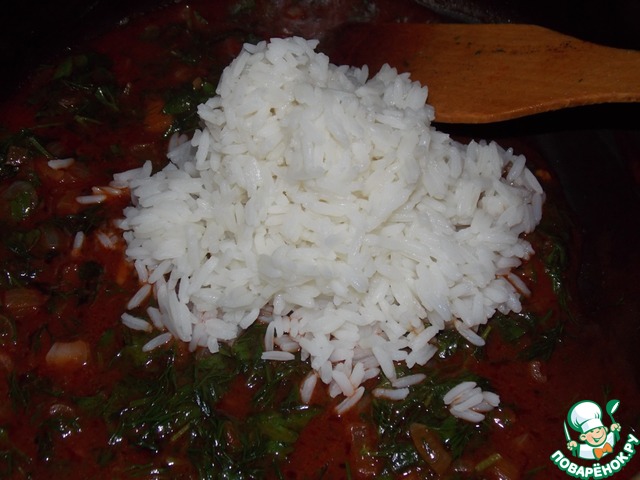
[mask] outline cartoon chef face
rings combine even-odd
[[[605,443],[607,439],[608,428],[603,426],[594,428],[585,433],[581,434],[579,438],[583,442],[589,444],[590,446],[597,447]]]

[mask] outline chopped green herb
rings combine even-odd
[[[199,88],[194,88],[191,84],[167,93],[164,98],[165,102],[162,112],[174,116],[174,122],[166,135],[178,132],[183,133],[192,131],[199,126],[200,119],[197,114],[197,106],[205,101],[212,96],[211,91],[216,89],[210,81],[204,80],[202,84]]]
[[[445,393],[462,381],[473,380],[481,385],[485,383],[480,377],[468,373],[452,378],[439,378],[435,375],[430,375],[421,383],[411,388],[408,397],[401,401],[393,402],[377,399],[373,401],[373,420],[378,426],[379,446],[374,455],[388,460],[383,473],[387,475],[401,471],[411,466],[424,465],[424,462],[418,453],[409,434],[409,426],[416,423],[424,425],[438,434],[442,442],[454,458],[459,457],[468,444],[480,438],[485,428],[482,423],[477,426],[453,417],[447,410],[441,400]]]
[[[24,220],[32,214],[38,202],[38,197],[34,187],[28,182],[22,181],[18,181],[13,184],[5,191],[4,195],[9,204],[11,217],[16,221],[20,221]]]
[[[546,331],[542,332],[534,342],[523,350],[520,354],[520,357],[526,360],[532,360],[536,359],[543,360],[548,360],[561,340],[564,327],[565,326],[561,323],[556,326]]]
[[[53,218],[52,221],[55,225],[61,228],[69,234],[72,235],[80,231],[87,234],[93,231],[94,229],[103,224],[105,217],[104,208],[100,205],[92,205],[78,213],[65,216],[58,216]]]
[[[466,342],[462,336],[454,329],[446,329],[438,333],[436,340],[436,343],[438,347],[438,356],[443,359],[450,357],[457,352],[459,347],[466,344]]]
[[[40,230],[36,229],[32,229],[34,230],[22,231],[15,230],[6,232],[6,236],[3,240],[3,242],[8,249],[15,254],[22,257],[26,257],[38,241],[41,235]]]
[[[281,458],[291,451],[299,433],[310,420],[320,412],[319,408],[305,406],[290,399],[297,398],[298,383],[292,380],[310,368],[302,362],[265,362],[261,360],[261,350],[255,348],[257,338],[264,334],[264,325],[254,325],[231,346],[223,345],[220,352],[213,355],[202,351],[188,367],[181,364],[172,348],[141,356],[136,362],[145,365],[148,375],[121,382],[108,400],[100,396],[80,399],[79,403],[88,411],[103,415],[115,425],[111,440],[113,445],[126,441],[148,450],[159,451],[167,444],[186,436],[189,451],[193,451],[192,459],[202,478],[226,478],[228,471],[234,471],[235,478],[252,478],[265,454]],[[265,370],[270,372],[264,382],[264,390],[271,393],[254,398],[255,413],[245,420],[230,417],[219,411],[217,406],[236,377],[243,373],[249,377]],[[127,365],[140,349],[145,335],[131,335],[133,343],[123,349],[118,361]]]

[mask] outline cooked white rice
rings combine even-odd
[[[179,340],[217,352],[220,342],[231,342],[259,317],[270,323],[264,359],[287,360],[294,351],[316,371],[302,387],[307,399],[318,377],[336,394],[346,396],[341,412],[362,395],[361,383],[381,373],[395,382],[395,362],[424,365],[437,351],[431,342],[443,328],[456,328],[467,340],[480,346],[484,341],[475,331],[496,312],[519,311],[519,285],[514,286],[510,271],[534,252],[520,234],[532,231],[540,220],[544,194],[534,175],[525,167],[525,159],[493,143],[475,142],[463,146],[432,127],[433,109],[425,104],[428,89],[386,65],[370,80],[367,69],[331,65],[327,56],[314,52],[317,42],[291,38],[244,46],[243,51],[223,73],[216,96],[197,108],[203,125],[190,139],[173,139],[168,156],[170,164],[154,174],[150,161],[141,168],[116,175],[112,186],[130,188],[132,201],[120,223],[128,246],[126,251],[141,279],[152,285],[159,307],[151,320]],[[400,392],[378,392],[387,396],[401,395],[408,386],[398,381]],[[124,322],[136,329],[145,326],[125,316]],[[157,343],[168,340],[165,333]]]
[[[485,416],[484,413],[488,412],[499,405],[500,399],[498,395],[489,391],[483,391],[474,381],[466,381],[460,383],[447,392],[443,397],[443,401],[448,408],[452,415],[462,419],[473,423],[477,423],[483,420]]]

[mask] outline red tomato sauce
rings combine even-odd
[[[33,183],[37,200],[31,211],[13,214],[3,204],[0,216],[5,233],[0,255],[5,271],[2,287],[0,374],[0,453],[6,461],[0,472],[10,478],[197,478],[204,475],[196,465],[188,426],[165,433],[153,431],[154,446],[145,446],[142,432],[119,430],[121,416],[133,412],[145,397],[140,391],[123,400],[117,386],[132,379],[165,381],[167,365],[181,374],[191,371],[196,355],[183,346],[171,344],[166,355],[146,358],[139,343],[121,324],[121,316],[138,285],[134,270],[125,260],[124,243],[113,224],[129,201],[127,195],[110,198],[96,209],[78,203],[77,197],[91,195],[95,186],[107,186],[115,173],[137,167],[149,158],[157,169],[166,163],[167,131],[177,122],[188,122],[185,111],[167,112],[168,94],[183,89],[199,90],[215,83],[221,70],[238,53],[244,41],[294,34],[319,38],[330,36],[330,29],[350,21],[437,21],[440,17],[411,2],[378,1],[304,2],[207,2],[195,0],[149,13],[78,46],[66,60],[62,57],[40,71],[1,109],[4,126],[12,134],[29,127],[47,142],[43,146],[54,158],[76,158],[70,168],[50,169],[46,154],[23,146],[12,151],[16,172],[1,179],[2,202],[9,204],[11,186],[18,182]],[[489,416],[483,435],[472,440],[444,478],[525,479],[566,478],[548,458],[567,443],[561,426],[572,403],[589,398],[602,405],[610,398],[621,399],[621,408],[616,417],[625,435],[639,426],[640,398],[636,373],[628,358],[612,354],[613,335],[579,309],[579,301],[569,301],[574,319],[561,307],[542,259],[551,240],[542,234],[531,238],[538,255],[522,268],[533,292],[524,309],[547,319],[514,341],[506,341],[494,326],[488,327],[486,347],[478,351],[465,345],[423,368],[428,375],[453,378],[467,371],[482,377],[501,396],[501,406]],[[264,433],[287,454],[254,461],[263,467],[262,474],[237,478],[334,479],[374,479],[384,472],[385,454],[377,453],[381,436],[374,417],[375,401],[368,393],[356,408],[341,416],[333,412],[337,401],[317,389],[311,407],[319,410],[299,428],[288,423],[283,432]],[[237,374],[208,407],[200,405],[221,432],[224,443],[199,447],[228,451],[231,457],[242,448],[243,427],[256,416],[269,414],[253,399],[266,383],[252,371]],[[109,67],[92,67],[84,78],[92,90],[70,86],[49,89],[65,64],[78,72],[94,53],[109,59]],[[88,357],[61,363],[46,360],[54,343],[84,342]],[[523,358],[519,355],[559,325],[563,328],[548,358]],[[408,467],[399,466],[391,478],[438,478],[419,458]],[[279,403],[285,403],[294,382],[284,382],[273,394]],[[628,478],[640,469],[637,458],[614,478]],[[543,186],[551,192],[558,187],[541,166]],[[578,259],[565,271],[569,292]],[[109,83],[118,96],[112,103],[108,93],[96,86]],[[183,382],[180,375],[166,384],[180,393]],[[77,232],[86,234],[82,249],[73,249]],[[110,235],[114,244],[104,245],[101,234]],[[482,461],[494,456],[496,460],[479,470]],[[570,239],[570,251],[579,252],[579,245]],[[550,203],[562,204],[562,198],[550,195]],[[103,110],[91,111],[97,97]],[[411,446],[408,433],[398,437]],[[257,424],[267,430],[269,422]]]

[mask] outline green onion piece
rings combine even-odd
[[[485,470],[493,465],[497,462],[503,458],[499,453],[493,453],[481,461],[475,466],[475,470],[478,472]]]

